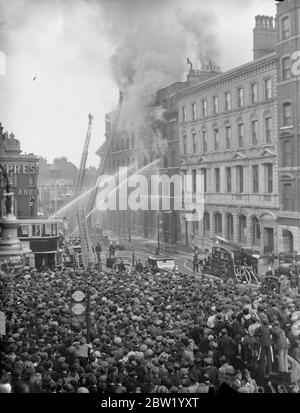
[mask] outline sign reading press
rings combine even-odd
[[[25,164],[3,164],[3,168],[4,168],[6,173],[9,174],[38,174],[39,170],[38,164],[33,163],[31,164],[27,164],[23,163]]]

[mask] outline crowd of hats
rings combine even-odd
[[[231,333],[230,327],[237,314],[247,306],[253,319],[278,318],[278,311],[288,316],[300,307],[296,297],[281,297],[277,295],[262,295],[248,287],[226,284],[199,276],[193,276],[184,274],[120,273],[101,271],[82,272],[66,269],[62,271],[26,274],[6,285],[5,295],[1,303],[1,309],[6,315],[6,334],[1,341],[1,369],[0,390],[15,392],[119,393],[126,392],[194,392],[198,393],[207,392],[210,386],[217,389],[222,381],[235,379],[238,384],[239,364],[220,353],[218,345],[220,339],[227,334],[232,335],[237,345],[242,342],[242,338]],[[90,288],[90,346],[87,342],[87,319],[72,316],[70,311],[71,295],[74,290]],[[208,326],[207,320],[214,314],[221,323],[216,327]],[[246,391],[242,383],[250,374],[246,371],[246,378],[241,378],[241,384],[236,386],[237,391]],[[251,376],[255,378],[255,371],[249,366]],[[83,355],[88,345],[88,356]]]

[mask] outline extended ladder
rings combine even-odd
[[[104,153],[101,157],[100,168],[99,166],[98,176],[102,176],[104,174],[108,157],[109,157],[110,150],[114,135],[115,135],[117,128],[123,100],[123,94],[124,93],[120,92],[119,103],[116,110],[114,112],[113,116],[112,125],[107,139],[105,148]],[[91,192],[90,198],[87,204],[87,210],[89,215],[88,221],[91,226],[91,212],[95,205],[98,192],[98,187]]]
[[[79,232],[81,239],[81,244],[83,263],[85,268],[87,268],[92,265],[95,264],[95,258],[93,250],[88,231],[86,217],[85,219],[84,207],[78,207],[76,212],[78,225],[79,227]]]

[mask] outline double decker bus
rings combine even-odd
[[[24,245],[32,251],[31,253],[27,255],[27,268],[35,268],[38,270],[48,267],[52,269],[56,267],[62,266],[63,260],[63,251],[60,247],[61,234],[59,232],[59,227],[61,222],[58,220],[41,219],[37,218],[35,219],[20,219],[20,225],[18,229],[18,237]]]

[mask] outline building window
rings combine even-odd
[[[266,117],[265,120],[265,142],[268,144],[272,142],[272,118],[270,117]]]
[[[284,140],[282,146],[283,144],[283,149],[282,166],[285,167],[291,167],[293,164],[293,158],[292,141],[290,140]]]
[[[252,144],[255,146],[259,145],[258,144],[258,122],[257,120],[253,120],[251,123],[251,128],[252,140]]]
[[[265,98],[266,100],[271,98],[272,96],[272,85],[271,78],[267,78],[269,79],[265,79]]]
[[[203,151],[205,154],[208,150],[208,144],[207,135],[207,131],[203,131],[202,133],[203,147]]]
[[[205,212],[203,218],[203,233],[206,237],[206,235],[210,235],[210,216],[208,212]]]
[[[197,189],[196,180],[197,182],[197,170],[195,169],[193,170],[192,171],[192,190],[193,194],[195,194]]]
[[[231,97],[230,92],[226,92],[225,95],[225,110],[227,111],[231,110]]]
[[[216,213],[214,217],[215,219],[215,234],[218,235],[222,236],[222,217],[221,213]]]
[[[244,146],[244,125],[245,124],[241,123],[238,126],[238,145],[240,148]]]
[[[267,193],[272,193],[273,191],[273,164],[266,164],[265,167],[265,189]]]
[[[291,104],[290,102],[286,102],[285,104],[284,102],[282,109],[283,107],[283,126],[291,126],[292,124],[292,115]]]
[[[21,225],[19,228],[18,232],[18,236],[21,237],[28,237],[29,235],[29,225]]]
[[[196,154],[197,152],[197,145],[196,136],[196,132],[193,132],[192,135],[192,139],[193,153]]]
[[[187,140],[186,135],[183,135],[183,154],[187,154]]]
[[[182,107],[182,121],[185,122],[187,121],[187,111],[186,107]]]
[[[289,17],[286,17],[281,20],[281,36],[282,40],[285,40],[289,38],[290,36],[290,21]]]
[[[194,103],[192,105],[192,118],[194,121],[197,117],[197,105],[198,104]]]
[[[259,172],[258,165],[253,165],[252,168],[253,187],[253,193],[259,193]]]
[[[257,83],[252,83],[251,86],[251,102],[252,104],[257,102],[258,100],[258,88]]]
[[[214,131],[214,150],[217,151],[219,150],[219,132],[218,128],[215,128]]]
[[[243,107],[244,105],[244,90],[241,86],[241,88],[238,88],[238,107]]]
[[[258,246],[260,245],[260,237],[261,239],[260,232],[260,225],[259,221],[257,217],[253,217],[252,220],[252,244]]]
[[[233,240],[234,238],[234,230],[233,219],[233,215],[231,214],[227,214],[226,218],[227,230],[226,236],[227,240]]]
[[[51,224],[51,235],[53,236],[57,236],[57,224]]]
[[[174,166],[172,167],[176,166],[176,151],[174,150],[172,150],[171,155],[171,166]]]
[[[243,182],[244,184],[243,175],[243,166],[238,166],[236,167],[237,173],[237,189],[239,193],[243,193],[244,187]]]
[[[291,62],[290,57],[286,57],[282,59],[282,80],[285,81],[290,79],[291,77]]]
[[[51,236],[51,225],[49,224],[43,224],[42,227],[42,236]]]
[[[213,99],[213,113],[216,114],[219,112],[219,100],[218,96],[214,96]]]
[[[292,187],[291,183],[285,183],[283,186],[283,206],[284,210],[288,211],[292,211],[293,210],[292,193]]]
[[[231,167],[226,167],[226,188],[228,193],[232,192],[231,175]]]
[[[206,117],[207,115],[207,100],[203,100],[202,103],[202,113],[203,117]]]
[[[226,136],[226,149],[231,149],[231,128],[230,126],[226,126],[225,132]]]
[[[206,168],[202,168],[201,170],[203,178],[203,187],[204,187],[203,189],[206,194],[207,190],[207,170]]]
[[[33,224],[32,227],[32,236],[37,237],[41,236],[41,225],[39,224]]]
[[[239,242],[244,243],[246,243],[246,226],[247,228],[246,220],[246,216],[242,215],[240,215],[239,218]]]
[[[216,193],[219,193],[220,191],[220,170],[219,168],[215,168],[215,187]]]

